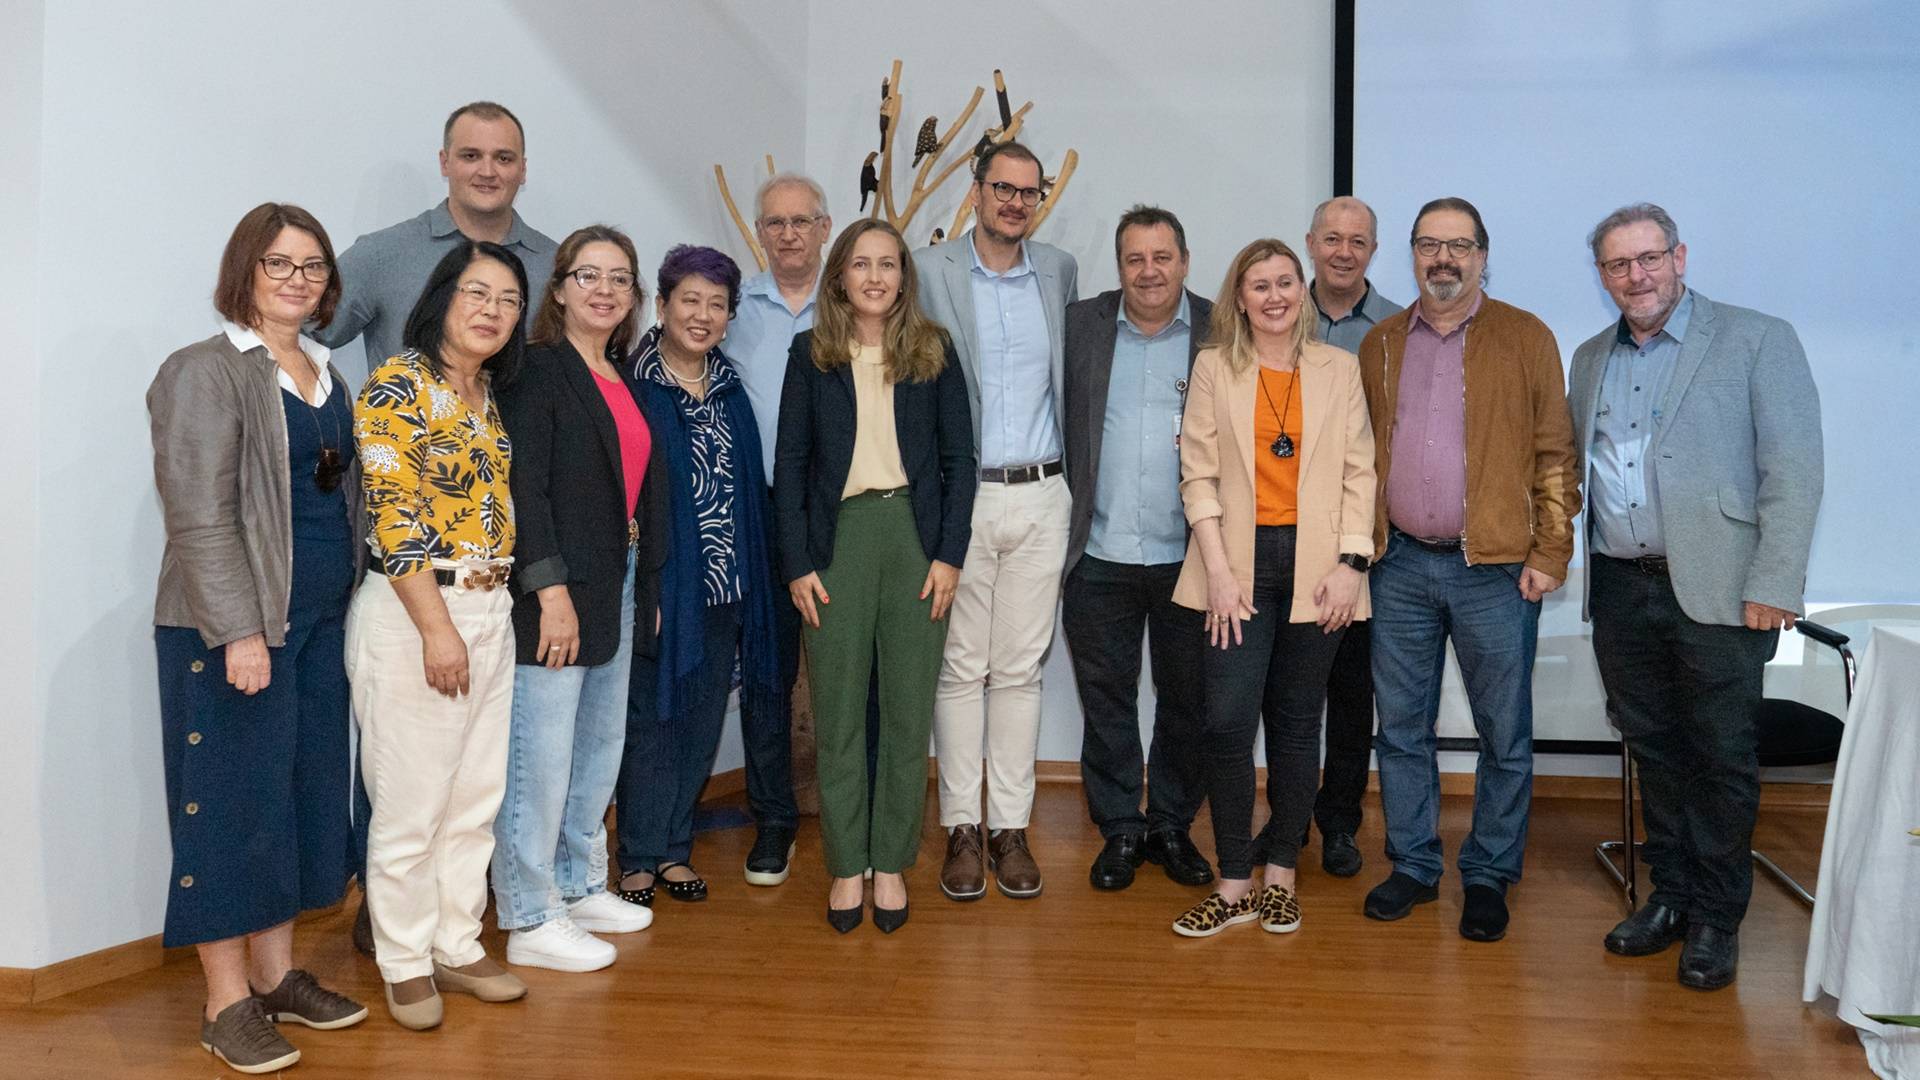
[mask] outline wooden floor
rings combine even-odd
[[[526,970],[531,996],[508,1006],[451,996],[441,1030],[411,1034],[385,1016],[375,967],[350,951],[344,912],[301,924],[295,959],[374,1009],[359,1028],[332,1033],[287,1029],[305,1055],[293,1077],[936,1077],[1324,1077],[1797,1078],[1869,1075],[1852,1029],[1798,1000],[1808,913],[1768,879],[1757,880],[1736,987],[1710,995],[1684,990],[1673,980],[1677,952],[1633,961],[1605,954],[1599,941],[1623,908],[1592,859],[1591,844],[1618,823],[1615,803],[1574,799],[1536,800],[1525,883],[1513,889],[1511,934],[1492,946],[1460,939],[1458,879],[1449,871],[1440,901],[1395,924],[1368,923],[1359,912],[1364,894],[1384,873],[1376,800],[1361,839],[1369,865],[1356,880],[1332,879],[1319,871],[1317,846],[1302,858],[1303,929],[1285,938],[1245,925],[1200,942],[1173,936],[1168,923],[1200,894],[1170,883],[1150,864],[1127,893],[1096,893],[1085,880],[1097,843],[1076,784],[1042,784],[1032,845],[1049,883],[1042,899],[949,903],[936,890],[940,851],[933,826],[911,883],[912,921],[891,938],[866,925],[843,939],[826,926],[817,827],[804,827],[793,879],[777,890],[745,886],[739,874],[751,829],[703,834],[694,853],[714,892],[704,905],[659,900],[654,928],[621,938],[618,964],[587,976]],[[28,1008],[0,1008],[0,1078],[233,1077],[197,1047],[198,966],[188,961]],[[1823,812],[1767,807],[1759,844],[1811,882]],[[1450,859],[1466,826],[1468,801],[1449,796],[1442,821]]]

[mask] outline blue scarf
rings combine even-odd
[[[643,373],[658,354],[661,329],[654,326],[642,338],[626,371],[650,427],[656,454],[664,454],[670,490],[667,558],[661,569],[658,702],[661,719],[682,716],[690,706],[704,666],[707,662],[731,664],[732,657],[704,657],[706,592],[703,577],[704,559],[692,494],[693,467],[690,436],[679,399],[683,392]],[[766,491],[759,481],[765,474],[757,423],[746,395],[726,356],[715,346],[706,357],[714,376],[708,398],[732,431],[734,481],[734,554],[743,587],[741,651],[742,697],[760,715],[773,716],[785,706],[774,607],[776,590],[771,548],[771,514]]]

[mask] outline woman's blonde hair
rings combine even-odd
[[[1239,289],[1245,277],[1253,266],[1275,256],[1283,256],[1292,262],[1306,292],[1303,264],[1297,254],[1283,241],[1273,238],[1262,238],[1254,241],[1242,249],[1231,263],[1213,307],[1207,345],[1221,350],[1230,369],[1238,374],[1257,362],[1248,316],[1239,307]],[[1317,313],[1310,312],[1310,299],[1301,305],[1289,342],[1294,360],[1298,362],[1306,346],[1317,337]]]
[[[945,366],[946,333],[924,314],[917,301],[917,276],[904,239],[888,221],[862,218],[843,230],[833,244],[824,265],[816,305],[812,337],[812,359],[818,370],[829,371],[850,361],[856,318],[844,282],[844,274],[858,239],[870,232],[880,231],[892,239],[899,253],[902,281],[892,309],[887,315],[883,337],[883,350],[889,382],[926,382],[938,376]]]

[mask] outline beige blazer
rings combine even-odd
[[[1344,553],[1372,556],[1375,493],[1374,442],[1356,356],[1318,341],[1307,345],[1300,367],[1304,422],[1299,474],[1294,587],[1289,622],[1312,622],[1319,616],[1312,592]],[[1257,364],[1236,375],[1219,349],[1208,348],[1195,359],[1190,377],[1181,436],[1182,499],[1189,524],[1219,517],[1230,567],[1242,587],[1252,592],[1256,508],[1255,473],[1255,407],[1258,397]],[[1174,594],[1175,603],[1202,611],[1207,603],[1206,571],[1196,535],[1192,535]],[[1370,616],[1369,591],[1361,589],[1355,619]]]

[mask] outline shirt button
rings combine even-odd
[[[179,886],[182,888],[191,888],[194,883],[194,879],[192,875],[184,875],[179,880]]]
[[[189,668],[190,672],[197,674],[204,671],[205,665],[203,661],[199,660],[195,660],[190,663]]]
[[[1637,422],[1633,422],[1635,423],[1630,423],[1630,428],[1637,429]]]
[[[1426,445],[1431,446],[1435,445],[1433,440],[1427,440]]]
[[[184,807],[185,813],[189,815],[196,815],[199,811],[199,806],[197,802],[189,802]]]
[[[1634,463],[1632,462],[1628,462],[1627,465],[1628,468],[1632,468],[1634,467]]]
[[[1630,503],[1630,508],[1638,508],[1638,502]]]
[[[188,745],[199,745],[202,740],[202,734],[196,731],[188,734],[187,739]]]

